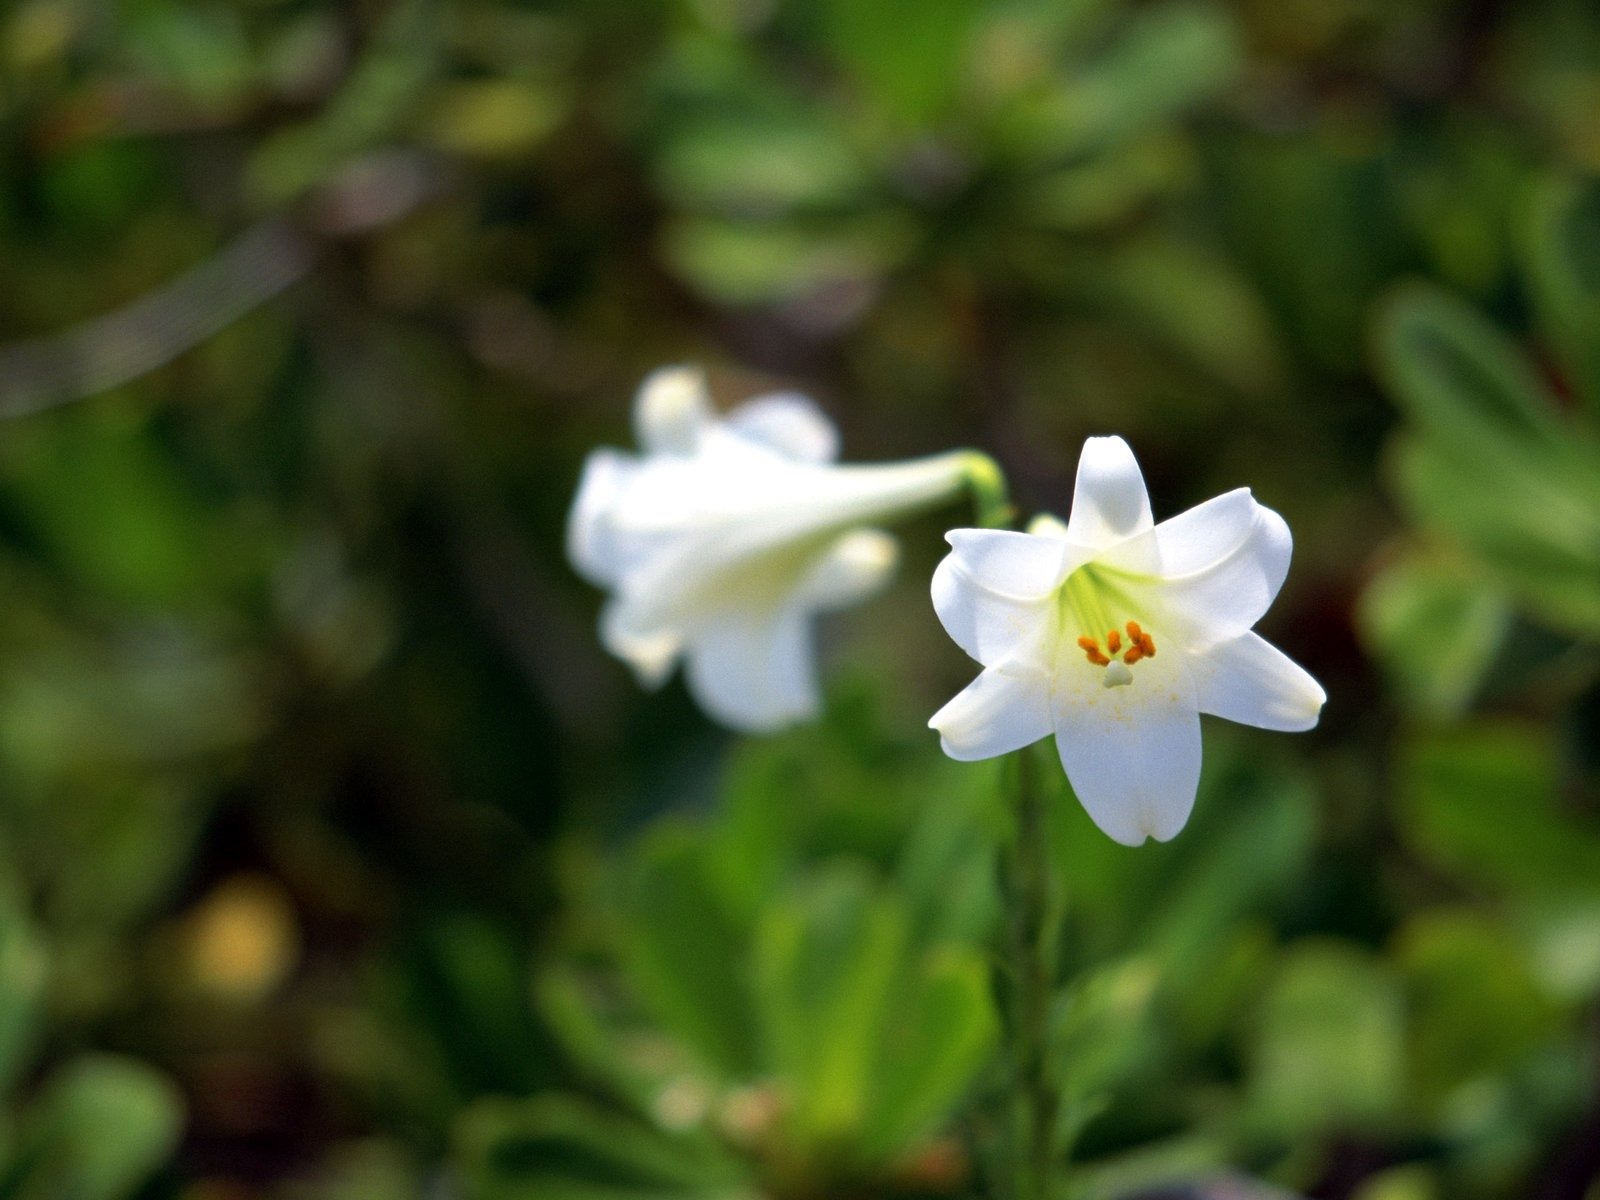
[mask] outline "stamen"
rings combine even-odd
[[[1126,669],[1144,658],[1154,657],[1156,650],[1153,637],[1142,629],[1138,621],[1130,620],[1125,625],[1128,644],[1124,650],[1124,635],[1115,628],[1108,630],[1105,641],[1110,654],[1102,650],[1099,640],[1086,635],[1078,637],[1076,643],[1091,664],[1116,669],[1107,671],[1105,687],[1122,686],[1132,681],[1132,675]]]

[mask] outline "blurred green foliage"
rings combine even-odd
[[[944,761],[922,722],[970,671],[928,611],[925,583],[955,509],[909,529],[898,590],[830,627],[830,716],[814,730],[736,744],[706,726],[677,687],[642,696],[592,636],[596,600],[563,562],[560,527],[585,452],[625,440],[630,392],[652,366],[701,359],[726,398],[771,385],[811,390],[842,424],[847,456],[872,460],[977,444],[1004,462],[1022,510],[1064,510],[1082,437],[1121,431],[1146,463],[1160,516],[1242,483],[1290,520],[1298,555],[1268,633],[1328,685],[1323,728],[1295,741],[1213,726],[1195,820],[1173,844],[1127,851],[1103,839],[1059,784],[1050,833],[1068,904],[1053,1021],[1079,1197],[1135,1197],[1162,1183],[1245,1173],[1306,1195],[1371,1200],[1593,1197],[1600,1164],[1600,44],[1600,13],[1589,0],[821,0],[113,0],[19,0],[0,11],[0,974],[0,1195],[28,1200],[281,1200],[950,1197],[987,1195],[1000,1178],[1001,1012],[991,986],[996,772]]]

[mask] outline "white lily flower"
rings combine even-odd
[[[1105,833],[1122,844],[1169,840],[1183,828],[1193,807],[1201,765],[1200,713],[1273,730],[1298,731],[1314,727],[1326,696],[1309,673],[1250,630],[1275,598],[1288,570],[1292,541],[1285,521],[1241,487],[1155,526],[1142,474],[1129,447],[1120,437],[1096,437],[1084,443],[1069,522],[1040,517],[1026,533],[962,528],[946,535],[953,548],[932,577],[933,605],[950,636],[986,669],[931,719],[947,755],[962,761],[980,760],[1022,748],[1053,733],[1067,777],[1090,816]]]
[[[737,730],[770,731],[812,717],[819,707],[812,639],[813,616],[862,601],[886,584],[898,559],[897,543],[872,525],[946,499],[966,484],[978,455],[955,453],[887,465],[836,465],[837,430],[809,399],[792,393],[754,398],[719,418],[712,409],[702,372],[670,367],[650,375],[639,391],[634,419],[642,456],[602,448],[588,458],[568,523],[567,543],[570,560],[587,579],[613,592],[599,621],[602,641],[611,652],[631,665],[645,686],[659,686],[682,657],[691,694],[710,715]]]

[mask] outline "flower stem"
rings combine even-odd
[[[1059,897],[1051,871],[1045,803],[1034,768],[1032,747],[1012,755],[1012,789],[1015,806],[1015,841],[1002,853],[1001,868],[1010,976],[1009,1036],[1014,1069],[1014,1193],[1018,1200],[1049,1200],[1053,1197],[1060,1099],[1051,1047],[1050,1012],[1057,972],[1057,946],[1061,915]]]
[[[966,479],[972,491],[976,522],[981,527],[998,529],[1007,528],[1015,515],[1015,511],[1010,503],[1007,484],[1003,473],[996,462],[987,455],[975,451],[967,453]]]

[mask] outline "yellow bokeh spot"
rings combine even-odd
[[[234,1001],[248,1003],[261,999],[284,983],[299,956],[299,931],[287,894],[280,885],[266,876],[238,875],[217,886],[187,917],[184,930],[185,958],[192,981],[202,989]]]

